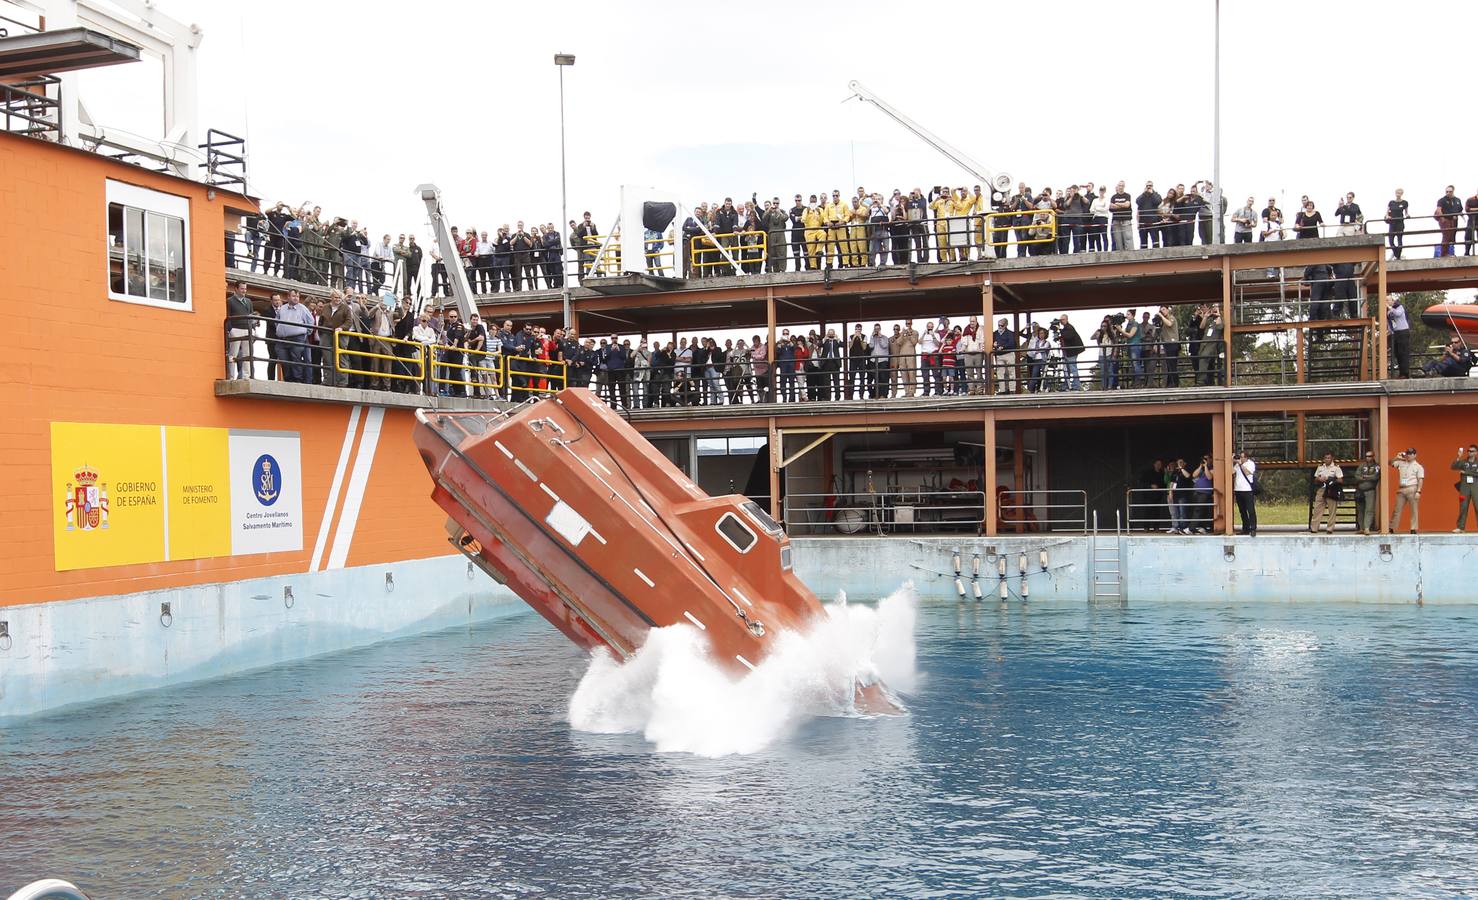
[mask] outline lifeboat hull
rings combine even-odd
[[[742,675],[766,659],[783,631],[803,631],[827,613],[791,569],[789,540],[764,511],[743,496],[708,497],[637,432],[586,389],[571,389],[504,414],[420,412],[414,436],[434,483],[433,498],[450,516],[453,543],[479,566],[505,584],[576,644],[588,650],[604,647],[623,660],[637,651],[653,628],[685,623],[702,631],[714,662],[734,675]],[[871,714],[897,712],[881,684],[858,685],[856,709]]]
[[[1478,304],[1438,304],[1427,308],[1421,315],[1422,324],[1440,331],[1456,332],[1465,336],[1478,337]]]

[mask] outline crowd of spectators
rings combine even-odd
[[[1119,180],[1112,189],[1092,183],[1037,190],[1021,182],[1013,193],[941,185],[885,194],[860,187],[848,198],[840,190],[795,196],[789,208],[779,198],[700,202],[688,217],[663,232],[645,231],[647,272],[697,277],[859,268],[1211,244],[1215,239],[1215,216],[1228,228],[1221,240],[1236,243],[1359,234],[1367,230],[1367,216],[1351,191],[1336,200],[1330,221],[1305,194],[1289,216],[1272,196],[1262,205],[1249,196],[1238,206],[1223,194],[1215,211],[1210,181],[1174,185],[1161,193],[1151,180],[1135,195]],[[402,234],[393,245],[387,233],[376,243],[357,221],[322,216],[320,207],[278,203],[261,216],[248,217],[241,235],[227,235],[228,264],[304,282],[372,293],[391,280],[399,291],[416,296],[424,259],[430,262],[430,297],[449,294],[446,264],[435,247],[425,252],[413,235]],[[572,279],[621,271],[615,245],[602,254],[600,230],[588,211],[564,233],[552,223],[452,230],[458,259],[476,293],[563,288]],[[1408,233],[1429,233],[1434,256],[1456,256],[1460,236],[1466,255],[1478,248],[1478,192],[1463,201],[1450,184],[1436,201],[1428,223],[1412,225],[1411,205],[1398,188],[1379,215],[1392,256],[1401,259]]]

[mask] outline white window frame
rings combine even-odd
[[[190,202],[188,198],[109,179],[106,181],[103,243],[105,251],[105,282],[110,300],[171,310],[193,312],[193,287],[192,280]],[[184,275],[184,293],[183,302],[164,300],[115,292],[112,288],[112,250],[109,231],[109,206],[114,203],[152,213],[175,217],[182,221],[182,267]]]
[[[729,509],[715,523],[714,530],[726,543],[742,555],[746,554],[758,544],[758,535],[737,515]],[[747,547],[741,549],[720,527],[724,520],[731,517],[752,539]]]

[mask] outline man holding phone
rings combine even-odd
[[[1398,454],[1392,465],[1399,472],[1398,489],[1394,510],[1390,523],[1390,531],[1397,532],[1403,508],[1410,506],[1410,534],[1416,534],[1419,527],[1419,504],[1424,478],[1424,469],[1417,459],[1417,450],[1413,447]]]

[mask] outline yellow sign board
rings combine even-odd
[[[168,466],[169,520],[169,560],[192,559],[231,555],[230,498],[228,479],[228,430],[220,428],[167,426],[165,430]]]
[[[51,453],[55,558],[57,571],[258,553],[302,550],[300,440],[296,432],[266,432],[183,426],[51,423]]]
[[[59,513],[54,521],[57,570],[65,570],[157,561],[165,557],[165,503],[161,428],[157,426],[53,423],[51,427],[51,454],[54,504]]]

